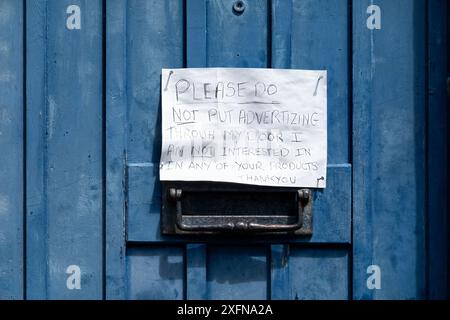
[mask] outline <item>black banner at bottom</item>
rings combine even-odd
[[[409,315],[418,316],[422,311],[428,316],[434,314],[439,315],[442,310],[444,315],[450,309],[449,301],[239,301],[235,300],[225,301],[160,301],[153,300],[149,301],[1,301],[0,306],[4,314],[8,314],[10,310],[16,319],[23,312],[34,317],[39,315],[48,316],[53,315],[84,319],[95,312],[102,316],[111,315],[116,319],[136,319],[140,320],[163,319],[279,319],[313,319],[327,317],[357,317],[361,319],[385,319],[387,315],[392,314],[392,309],[398,308],[403,318]]]

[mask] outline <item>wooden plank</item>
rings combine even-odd
[[[197,67],[206,67],[207,55],[207,21],[206,0],[186,0],[186,67],[194,68]]]
[[[184,260],[183,262],[184,249],[182,247],[164,246],[156,247],[132,247],[128,249],[127,256],[127,290],[126,297],[133,300],[140,299],[165,299],[176,300],[183,299]]]
[[[186,0],[186,67],[205,67],[207,58],[206,39],[207,32],[206,25],[206,0]],[[186,299],[191,300],[203,300],[207,298],[207,244],[186,244],[186,277],[185,281],[186,295]]]
[[[289,252],[289,271],[290,287],[289,298],[296,300],[341,300],[348,299],[349,295],[348,268],[348,254],[347,249],[333,248],[301,248],[291,244]]]
[[[186,298],[189,300],[203,300],[207,298],[207,244],[187,244],[186,247]]]
[[[429,240],[427,245],[428,259],[428,299],[447,299],[448,277],[448,254],[447,250],[448,218],[448,151],[447,147],[448,139],[448,130],[447,125],[448,109],[446,92],[448,47],[447,19],[448,1],[439,0],[437,1],[428,1],[428,55],[429,59],[428,72],[428,145],[427,149],[428,169],[427,205],[428,215],[428,228]]]
[[[38,56],[29,59],[38,62],[37,75],[42,76],[45,85],[31,87],[29,93],[32,100],[32,111],[41,113],[28,115],[27,122],[33,130],[27,137],[28,148],[34,143],[40,146],[42,151],[30,147],[31,152],[37,155],[39,160],[34,163],[28,162],[27,170],[36,174],[30,174],[30,187],[37,198],[29,203],[28,215],[34,215],[33,205],[37,205],[36,210],[39,215],[37,225],[30,226],[34,238],[38,237],[46,246],[36,246],[37,252],[28,252],[29,266],[46,273],[38,275],[46,280],[31,282],[30,297],[44,299],[98,299],[102,297],[102,101],[102,8],[101,1],[83,1],[77,2],[81,17],[80,30],[77,23],[67,20],[77,9],[73,7],[67,12],[69,6],[74,4],[69,1],[35,3],[35,13],[42,17],[45,28],[44,47],[38,41],[35,48],[43,51],[29,52]],[[67,284],[67,279],[80,271],[80,286]]]
[[[0,2],[0,148],[0,175],[2,179],[0,187],[0,299],[22,299],[24,294],[23,288],[24,282],[23,276],[24,266],[23,252],[24,244],[23,226],[24,220],[23,206],[24,196],[24,178],[23,174],[24,156],[23,150],[24,138],[23,130],[24,104],[23,90],[24,46],[23,38],[24,28],[23,1],[6,0]]]
[[[126,66],[126,0],[119,0],[115,1],[106,1],[106,48],[105,52],[106,56],[106,148],[106,228],[105,232],[106,238],[106,290],[105,295],[106,299],[124,299],[126,291],[126,232],[125,225],[126,203],[126,193],[125,176],[127,115]]]
[[[27,156],[26,162],[27,172],[27,212],[26,235],[27,257],[26,261],[27,275],[27,299],[44,299],[47,295],[48,266],[47,261],[47,233],[46,188],[45,178],[47,165],[45,136],[46,126],[46,98],[47,83],[46,60],[46,1],[27,1],[27,10],[26,14],[27,24],[26,36],[28,49],[26,54],[27,66],[26,100],[27,108],[26,120],[27,124],[26,148]]]
[[[293,244],[280,244],[271,246],[271,299],[294,300],[341,300],[349,298],[349,266],[348,249],[344,247],[330,246],[332,247],[323,246],[310,248]]]
[[[268,278],[270,278],[267,258],[268,251],[266,246],[217,246],[209,245],[207,253],[207,273],[208,299],[229,300],[227,299],[246,300],[251,299],[255,300],[266,299],[268,298],[267,286]]]
[[[314,191],[313,206],[313,234],[311,238],[303,240],[313,243],[351,243],[351,208],[352,202],[351,197],[351,179],[352,169],[351,165],[345,164],[337,165],[328,166],[327,173],[327,188]]]
[[[255,68],[262,67],[264,68],[270,66],[270,60],[268,36],[268,1],[265,0],[247,1],[245,11],[240,15],[234,14],[232,9],[235,0],[215,0],[213,1],[207,1],[207,16],[206,20],[207,30],[207,51],[206,66],[211,67],[250,67]]]
[[[291,297],[289,296],[290,290],[291,281],[290,283],[289,260],[289,244],[275,244],[270,246],[271,248],[271,262],[270,297],[271,300],[287,300]]]
[[[126,93],[127,99],[124,111],[126,115],[127,129],[125,133],[126,141],[126,160],[127,166],[124,173],[128,173],[127,181],[128,203],[127,213],[128,217],[127,232],[133,229],[133,223],[138,215],[150,223],[137,228],[138,232],[145,234],[159,232],[160,197],[159,168],[161,137],[160,93],[160,76],[161,68],[180,67],[184,66],[184,57],[183,50],[184,42],[183,29],[184,10],[183,1],[162,2],[158,1],[127,1],[126,52],[125,62],[126,68]],[[150,205],[151,211],[142,212],[143,206],[139,202],[145,206]],[[140,172],[139,177],[133,172]]]
[[[367,10],[372,1],[353,1],[353,169],[353,299],[412,299],[425,297],[425,218],[424,214],[425,176],[425,128],[425,33],[424,13],[426,9],[424,0],[403,0],[395,1],[381,0],[376,3],[381,10],[381,29],[369,29],[366,22],[369,17]],[[367,279],[374,273],[366,270],[374,264],[381,269],[381,289],[367,287]]]
[[[292,0],[273,0],[271,8],[271,45],[271,52],[272,68],[290,68],[292,63],[291,61],[292,47],[291,39],[292,35]]]
[[[161,68],[172,68],[183,67],[184,61],[184,24],[183,1],[164,1],[155,0],[151,1],[127,1],[126,51],[127,85],[127,115],[128,119],[127,142],[127,163],[136,166],[140,164],[155,163],[159,165],[160,158],[161,134],[160,94],[161,87],[160,82]],[[161,195],[154,194],[155,199]],[[138,187],[147,188],[143,185]]]
[[[166,67],[182,67],[184,63],[183,12],[183,1],[117,1],[106,4],[107,56],[107,89],[106,158],[107,192],[106,196],[107,214],[107,260],[106,297],[112,299],[128,297],[140,298],[144,296],[182,298],[182,290],[175,296],[171,293],[157,294],[164,291],[164,282],[160,282],[153,278],[139,284],[136,273],[131,278],[125,274],[127,266],[136,266],[137,270],[143,265],[156,263],[154,258],[137,258],[132,250],[129,257],[126,245],[126,232],[133,228],[134,216],[141,215],[147,221],[148,214],[156,219],[136,228],[141,233],[159,233],[159,220],[160,200],[158,167],[160,154],[160,69]],[[167,250],[163,248],[150,248],[149,251],[160,252],[163,256]],[[152,292],[142,293],[146,286],[152,286]],[[126,286],[131,290],[126,297]],[[143,211],[149,205],[150,211]]]

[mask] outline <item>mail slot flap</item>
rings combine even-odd
[[[182,206],[186,215],[222,215],[226,213],[227,215],[284,216],[295,216],[297,208],[297,200],[296,189],[290,190],[276,190],[265,188],[255,189],[257,188],[245,188],[234,186],[234,188],[227,187],[223,185],[211,183],[188,183],[179,183],[175,184],[183,190]],[[169,187],[176,185],[173,183],[166,183]],[[215,187],[217,190],[210,190]],[[203,190],[209,186],[209,189]]]
[[[312,234],[311,223],[312,198],[310,189],[282,188],[252,186],[237,184],[210,182],[167,181],[162,184],[161,233],[170,235],[177,234],[220,234],[234,232],[264,234],[288,234],[308,235]]]

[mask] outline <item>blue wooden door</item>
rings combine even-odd
[[[447,281],[446,154],[447,2],[443,0],[242,0],[243,12],[232,11],[237,0],[4,0],[0,4],[0,163],[0,295],[4,299],[390,299],[442,298],[446,296]],[[186,67],[233,67],[315,69],[328,70],[328,166],[327,189],[314,191],[313,236],[288,238],[281,236],[266,238],[161,236],[160,229],[161,193],[158,173],[161,144],[160,69]]]
[[[107,4],[106,53],[107,104],[106,109],[106,194],[107,244],[106,259],[107,271],[106,294],[108,298],[224,299],[324,299],[423,298],[427,296],[426,251],[426,163],[425,159],[426,69],[426,13],[437,5],[423,1],[379,1],[375,7],[371,1],[281,0],[243,0],[244,12],[233,12],[234,0],[138,1],[113,1]],[[161,237],[159,229],[161,198],[158,174],[160,151],[160,69],[180,67],[237,67],[323,69],[328,70],[328,181],[326,190],[314,192],[313,237],[286,240],[282,237],[268,240],[214,239]]]
[[[107,237],[115,238],[118,244],[107,251],[107,264],[117,266],[109,272],[113,281],[107,282],[107,296],[111,298],[222,299],[259,299],[278,298],[297,299],[320,298],[345,299],[349,297],[349,264],[351,233],[351,180],[349,114],[349,69],[348,7],[345,1],[324,2],[312,1],[276,1],[272,3],[265,1],[245,1],[245,11],[239,15],[232,11],[234,1],[181,1],[118,1],[106,9],[111,21],[107,41],[107,94],[107,209],[108,225],[114,226],[115,232],[108,232]],[[178,67],[239,67],[327,69],[331,78],[329,102],[329,188],[315,194],[314,221],[314,235],[310,238],[300,238],[287,242],[281,237],[270,241],[258,239],[251,241],[236,238],[225,240],[190,239],[188,244],[182,238],[162,237],[159,228],[161,198],[158,175],[161,133],[160,118],[160,69]],[[336,26],[342,30],[337,33],[332,28],[325,32],[324,26]]]

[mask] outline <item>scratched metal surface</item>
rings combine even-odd
[[[381,29],[369,30],[367,21],[372,13],[367,11],[373,0],[245,0],[246,8],[240,16],[232,12],[233,0],[114,0],[110,1],[64,0],[0,0],[0,180],[0,299],[387,299],[443,298],[446,294],[447,233],[445,163],[446,107],[445,80],[447,76],[447,4],[445,0],[378,0],[381,12]],[[183,67],[242,67],[328,69],[328,187],[314,194],[312,237],[232,238],[173,237],[160,235],[160,190],[158,167],[160,152],[160,69]],[[369,289],[367,267],[374,265],[381,269],[381,289]]]

